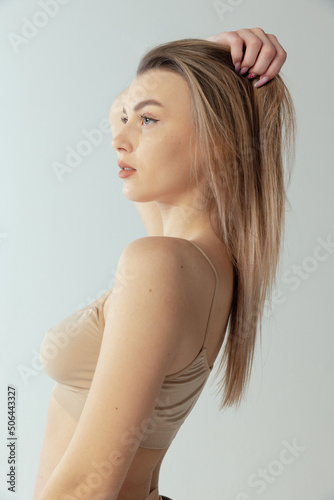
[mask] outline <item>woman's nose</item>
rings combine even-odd
[[[117,150],[122,149],[126,150],[127,152],[131,152],[132,150],[132,146],[131,142],[127,136],[128,135],[124,133],[124,128],[113,138],[111,143],[113,148]]]

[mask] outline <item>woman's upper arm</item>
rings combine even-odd
[[[153,409],[165,376],[176,353],[184,330],[184,282],[180,259],[176,253],[170,250],[170,243],[164,243],[162,238],[140,238],[127,246],[120,258],[106,320],[98,362],[86,403],[71,442],[58,467],[57,481],[69,481],[65,493],[72,493],[71,478],[85,483],[90,474],[97,473],[98,464],[108,463],[111,471],[106,477],[101,477],[100,492],[116,494],[120,489]]]

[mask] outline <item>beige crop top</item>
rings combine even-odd
[[[83,409],[92,381],[100,350],[104,326],[103,306],[111,290],[89,305],[78,310],[58,323],[46,333],[40,348],[40,360],[45,372],[56,381],[52,390],[52,394],[57,400],[74,418],[78,420]],[[140,446],[145,448],[164,449],[170,445],[182,424],[191,411],[198,399],[212,370],[207,359],[206,343],[218,291],[219,283],[218,273],[208,256],[195,243],[191,242],[207,259],[211,265],[216,277],[215,289],[205,333],[204,340],[201,350],[192,362],[182,370],[166,376],[163,383],[148,425],[142,438]],[[222,347],[224,350],[227,340],[227,331]]]

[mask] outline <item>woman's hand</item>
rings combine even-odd
[[[252,29],[242,29],[235,31],[224,32],[208,37],[206,40],[218,43],[230,47],[232,59],[235,66],[236,72],[242,75],[248,72],[247,78],[251,79],[260,76],[259,81],[254,85],[258,88],[276,76],[281,69],[287,57],[287,53],[280,44],[274,34],[267,34],[260,28],[254,28]]]

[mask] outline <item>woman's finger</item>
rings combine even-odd
[[[276,49],[264,32],[259,28],[252,29],[241,29],[236,31],[226,32],[208,38],[208,40],[225,45],[229,46],[231,51],[231,55],[234,65],[238,64],[237,71],[241,69],[240,74],[242,75],[247,73],[251,67],[253,67],[257,61],[259,54],[262,54],[261,59],[262,66],[264,70],[267,68],[276,54]]]
[[[267,42],[264,36],[260,36],[252,30],[248,29],[241,29],[236,32],[243,41],[245,48],[241,62],[241,69],[240,74],[242,75],[248,72],[249,70],[256,62],[260,52],[263,50],[264,43],[271,43],[268,38]],[[274,46],[273,49],[274,52]]]
[[[257,75],[266,76],[270,79],[277,75],[286,59],[286,53],[274,35],[269,35],[258,29],[256,29],[256,34],[262,42],[262,46],[255,63],[249,67],[249,72],[253,73]]]
[[[254,66],[249,70],[262,77],[267,76],[269,80],[275,77],[280,71],[287,58],[287,54],[286,52],[278,41],[275,35],[267,34],[267,36],[270,40],[276,50],[276,54],[269,64],[265,61],[261,59],[262,50]]]
[[[237,72],[240,70],[240,75],[247,74],[247,78],[261,77],[255,86],[260,87],[278,74],[287,57],[287,53],[278,41],[275,35],[267,34],[260,28],[254,28],[252,29],[241,29],[236,31],[224,32],[208,37],[207,40],[222,44],[230,47],[231,52],[231,56]]]
[[[242,38],[234,31],[228,32],[222,32],[216,35],[213,35],[205,39],[206,40],[221,44],[230,48],[232,60],[237,72],[239,71],[241,66],[241,62],[243,58],[244,53],[243,52],[244,42]]]

